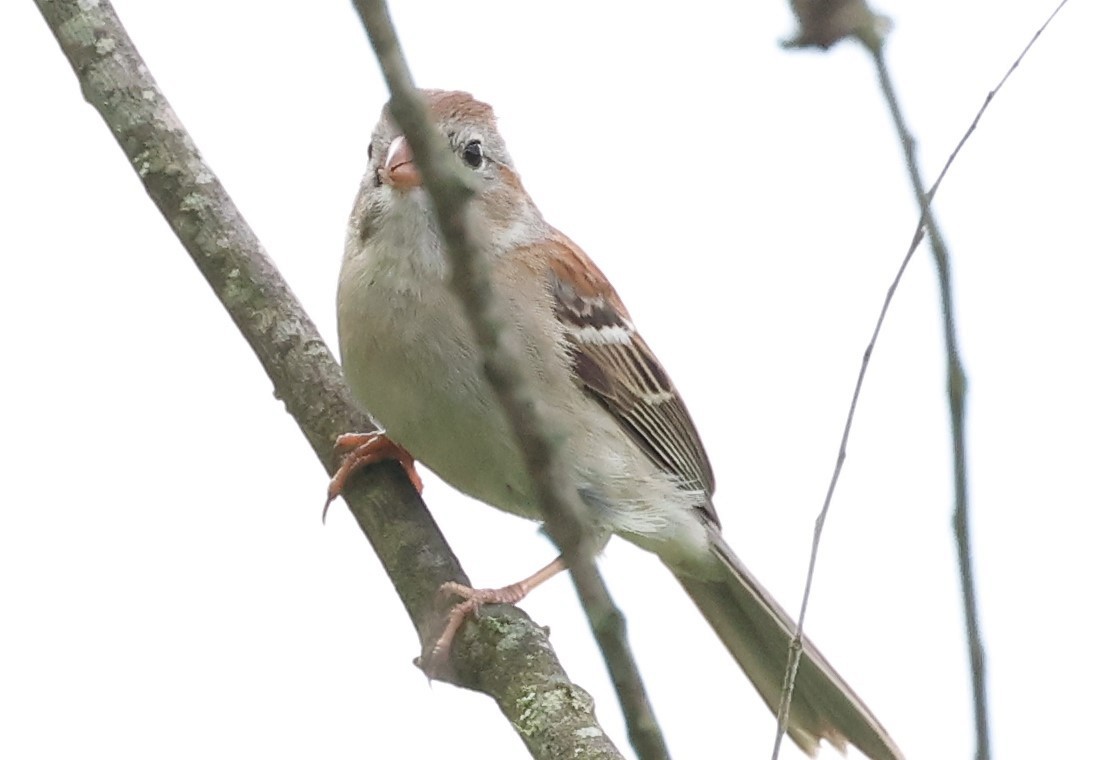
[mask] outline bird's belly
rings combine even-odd
[[[471,338],[460,331],[467,328],[460,314],[448,313],[455,304],[439,305],[423,303],[420,308],[424,311],[419,320],[406,319],[403,307],[372,315],[373,322],[358,321],[375,326],[358,334],[358,326],[344,324],[340,314],[340,339],[344,371],[359,402],[381,423],[388,436],[449,484],[468,495],[509,512],[534,519],[539,517],[531,492],[530,480],[501,407],[493,400]],[[439,325],[433,330],[416,331],[411,325]]]
[[[367,277],[361,284],[375,291],[373,298],[341,298],[339,303],[357,306],[339,313],[339,335],[344,371],[358,401],[382,424],[388,436],[453,487],[502,510],[533,519],[541,519],[530,477],[502,409],[486,379],[478,348],[456,299],[447,291],[414,295],[388,290]],[[698,544],[704,543],[704,531],[695,509],[707,495],[687,490],[655,466],[610,416],[596,414],[595,402],[575,389],[569,366],[558,361],[558,348],[527,343],[545,332],[540,325],[515,325],[525,346],[523,362],[539,395],[568,428],[552,431],[572,453],[569,474],[585,504],[592,527],[602,539],[613,531],[656,551],[679,533]],[[557,357],[545,364],[541,357]]]

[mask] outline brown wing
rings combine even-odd
[[[665,471],[675,475],[689,488],[703,490],[710,498],[714,490],[714,478],[705,450],[684,403],[657,359],[634,327],[624,306],[612,286],[581,249],[567,239],[561,237],[553,244],[548,273],[557,316],[565,327],[577,377],[586,391],[614,416],[652,461]],[[704,509],[714,523],[719,523],[709,498]]]

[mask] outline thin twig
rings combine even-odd
[[[967,380],[958,343],[949,251],[931,209],[931,197],[925,189],[916,154],[916,143],[908,127],[896,95],[884,54],[884,44],[867,45],[874,60],[881,89],[890,110],[903,151],[906,164],[931,246],[938,280],[947,364],[947,388],[951,429],[954,490],[954,506],[953,521],[962,591],[972,685],[976,732],[976,760],[988,760],[990,753],[989,713],[985,674],[985,650],[981,639],[972,562],[968,521],[969,502],[965,420]]]
[[[358,408],[330,351],[172,110],[107,0],[37,0],[37,5],[74,70],[86,99],[101,115],[154,202],[259,358],[277,393],[328,471],[334,472],[332,447],[338,433],[372,429],[371,419]],[[553,760],[569,757],[616,760],[621,756],[594,718],[592,698],[566,677],[543,630],[515,608],[492,609],[480,624],[465,630],[454,657],[458,685],[493,696],[534,757]],[[398,465],[374,467],[352,481],[343,496],[386,569],[427,651],[440,634],[443,618],[435,603],[437,588],[447,580],[468,582],[452,551]]]
[[[922,240],[926,228],[933,236],[933,249],[940,278],[943,303],[945,336],[948,348],[948,386],[951,411],[956,493],[953,521],[957,544],[972,675],[977,736],[976,760],[989,760],[989,734],[985,679],[985,655],[979,629],[972,568],[967,510],[964,412],[965,378],[959,359],[955,334],[947,250],[935,230],[930,209],[939,186],[996,95],[1067,1],[1062,0],[1034,34],[998,83],[987,95],[971,123],[949,156],[932,186],[925,193],[916,164],[912,138],[897,107],[880,52],[873,44],[864,43],[876,56],[880,76],[906,152],[906,157],[922,209],[909,247],[888,289],[872,334],[864,353],[849,407],[833,472],[822,507],[815,523],[805,586],[787,672],[787,680],[779,711],[779,725],[772,757],[776,759],[783,738],[800,658],[803,625],[812,587],[819,544],[834,492],[846,458],[846,448],[863,382],[880,332],[892,300],[909,263]]]
[[[509,323],[503,305],[492,288],[487,258],[481,253],[482,228],[468,208],[471,188],[443,138],[431,125],[424,103],[413,82],[384,0],[358,0],[354,3],[364,22],[391,93],[390,111],[408,139],[438,219],[441,234],[452,263],[452,285],[474,329],[485,358],[486,375],[509,419],[533,480],[547,530],[563,554],[611,676],[626,719],[630,741],[641,758],[665,758],[669,756],[627,640],[624,619],[611,598],[596,567],[593,554],[596,545],[585,532],[584,508],[562,462],[559,443],[564,436],[544,414],[521,368],[522,351],[512,330],[502,329]]]

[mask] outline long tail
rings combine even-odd
[[[796,630],[795,623],[738,559],[719,534],[713,529],[713,554],[723,567],[715,580],[705,580],[682,573],[676,566],[670,568],[775,715],[782,692],[790,642]],[[853,745],[873,760],[903,760],[902,753],[869,709],[806,637],[789,714],[788,735],[807,754],[814,757],[823,739],[844,752],[846,742]]]

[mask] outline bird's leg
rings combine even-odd
[[[349,433],[338,436],[335,445],[336,451],[344,453],[340,466],[329,483],[323,514],[325,520],[329,504],[340,495],[350,477],[356,472],[368,465],[388,460],[394,460],[400,463],[417,492],[422,493],[423,486],[422,481],[414,466],[414,459],[405,449],[381,433]]]
[[[455,582],[444,583],[440,588],[440,593],[462,597],[465,600],[453,606],[449,614],[447,623],[441,635],[433,646],[425,672],[431,677],[444,671],[454,637],[468,616],[474,614],[484,604],[515,604],[525,598],[529,592],[544,582],[566,569],[565,561],[559,556],[534,574],[518,582],[501,588],[491,589],[474,589]]]

